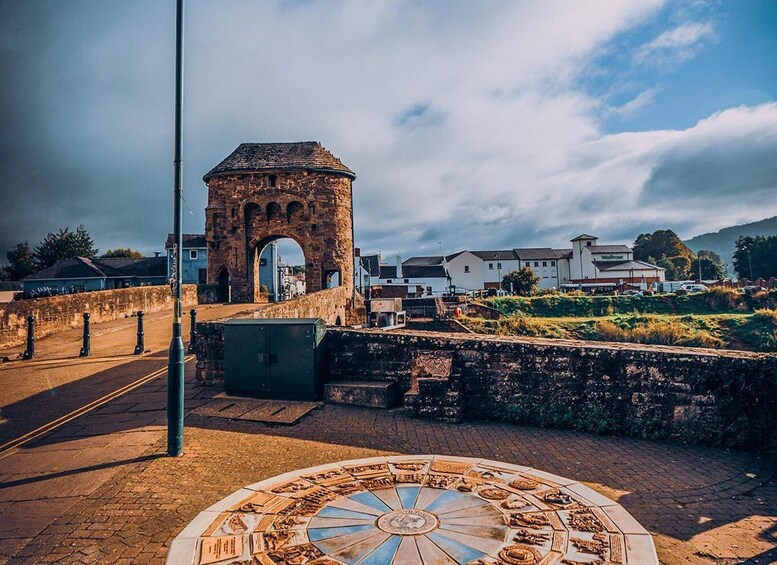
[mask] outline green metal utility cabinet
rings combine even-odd
[[[302,319],[239,319],[226,321],[224,328],[225,369],[225,387],[227,394],[260,398],[295,400],[315,400],[320,398],[326,367],[325,349],[323,341],[326,333],[325,321],[317,318]]]

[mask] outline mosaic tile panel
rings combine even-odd
[[[650,535],[618,504],[571,480],[521,466],[486,460],[445,456],[398,456],[346,461],[289,473],[246,487],[201,513],[172,543],[168,564],[236,564],[397,565],[401,564],[450,565],[659,565]]]

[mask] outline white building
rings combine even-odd
[[[378,289],[382,297],[416,297],[441,295],[448,291],[449,281],[445,270],[443,257],[416,257],[404,262],[399,255],[395,256],[394,265],[384,263],[379,253],[356,257],[355,274],[356,285],[365,296]]]
[[[665,272],[663,268],[633,259],[633,252],[627,245],[598,245],[598,237],[584,234],[572,239],[572,249],[533,248],[517,248],[509,250],[474,251],[461,251],[447,256],[413,257],[402,263],[399,259],[396,265],[402,265],[398,275],[396,266],[380,265],[376,268],[377,278],[370,280],[375,284],[394,284],[408,280],[425,287],[431,287],[434,294],[451,286],[459,290],[498,289],[505,274],[525,267],[531,269],[539,279],[538,288],[543,289],[581,288],[590,289],[611,289],[635,286],[643,288],[665,279]],[[425,271],[406,271],[411,266],[425,267]]]

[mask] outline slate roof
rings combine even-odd
[[[27,277],[23,280],[45,280],[56,279],[79,278],[102,278],[106,275],[87,258],[77,257],[60,260],[53,265]]]
[[[573,250],[571,249],[555,249],[554,251],[558,252],[558,257],[561,258],[571,258],[573,254]]]
[[[611,271],[636,270],[664,270],[666,269],[641,261],[596,261],[595,264],[600,271]]]
[[[562,258],[564,255],[560,251],[549,248],[522,248],[512,250],[518,258],[522,260],[529,260],[550,259],[552,260]]]
[[[447,278],[446,271],[442,265],[407,265],[403,264],[403,278]]]
[[[268,170],[306,170],[341,173],[355,180],[356,175],[337,158],[315,140],[305,142],[277,143],[244,143],[240,145],[225,159],[208,172],[202,179],[207,182],[211,177],[229,173],[248,172]]]
[[[379,270],[379,278],[384,279],[397,278],[396,270],[396,266],[386,265],[380,265]]]
[[[515,260],[516,257],[512,250],[496,250],[492,251],[472,251],[471,253],[484,260],[495,260],[499,261],[506,260]]]
[[[590,235],[586,234],[582,234],[571,240],[572,241],[584,240],[588,240],[595,239],[593,240],[599,239],[595,236]]]
[[[379,256],[376,254],[371,255],[365,255],[360,257],[363,267],[363,268],[369,272],[371,276],[378,276],[379,272],[380,260]]]
[[[204,234],[182,234],[183,246],[184,249],[191,248],[207,248],[207,241]],[[172,249],[174,242],[174,234],[168,234],[165,246],[166,249]]]
[[[443,261],[443,256],[416,256],[408,259],[402,263],[403,269],[409,266],[434,266],[441,265]]]
[[[100,258],[92,261],[109,277],[167,277],[167,257],[161,256],[159,257],[127,258]]]
[[[588,247],[592,252],[599,253],[629,253],[633,250],[625,245],[595,245]]]
[[[98,278],[162,277],[167,277],[167,257],[121,258],[98,258],[92,259],[81,257],[75,257],[69,259],[59,260],[54,265],[29,276],[24,280],[48,280]]]

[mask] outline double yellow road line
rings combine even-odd
[[[48,433],[95,409],[100,407],[117,398],[132,391],[166,373],[168,368],[165,366],[126,385],[69,413],[0,446],[0,459],[12,452],[11,451]],[[190,361],[194,356],[186,356],[184,362]]]

